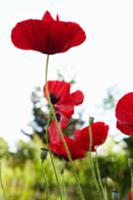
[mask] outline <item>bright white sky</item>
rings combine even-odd
[[[103,97],[107,88],[115,84],[118,85],[123,94],[126,92],[132,91],[133,81],[133,30],[133,0],[86,0],[82,1],[78,0],[64,0],[60,1],[54,0],[25,0],[21,1],[15,0],[11,1],[7,0],[1,0],[0,13],[0,56],[0,90],[1,94],[0,103],[0,109],[1,113],[0,118],[0,136],[4,137],[12,146],[16,140],[22,138],[22,135],[19,130],[25,126],[29,121],[31,109],[30,99],[31,91],[35,86],[43,86],[44,82],[44,69],[46,56],[40,53],[32,51],[25,51],[15,48],[11,42],[10,37],[11,31],[17,22],[31,18],[41,18],[46,10],[49,10],[54,18],[58,12],[61,20],[68,21],[73,21],[79,23],[86,33],[87,37],[86,41],[81,45],[72,49],[65,53],[51,56],[50,63],[49,79],[55,79],[57,70],[58,68],[65,77],[67,82],[74,76],[77,82],[75,88],[83,90],[85,94],[85,102],[84,104],[86,116],[96,116],[94,105],[99,103]]]

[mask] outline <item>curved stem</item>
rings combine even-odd
[[[2,171],[1,166],[1,160],[0,163],[0,183],[3,193],[4,200],[6,200],[6,194],[3,183],[2,178],[2,174],[1,176],[2,172],[1,174]]]
[[[62,200],[67,200],[67,189],[65,184],[64,173],[64,167],[65,167],[63,163],[63,169],[61,166],[62,169],[59,170],[61,179],[62,186],[64,197],[64,199]]]
[[[44,166],[44,161],[41,162],[42,173],[45,181],[46,187],[46,200],[50,199],[49,198],[49,184],[46,174]]]
[[[48,118],[46,132],[45,131],[46,135],[46,140],[49,152],[51,161],[55,176],[56,181],[59,188],[60,196],[61,200],[63,200],[62,186],[61,186],[58,176],[55,164],[51,150],[49,146],[48,137],[48,128],[50,124],[51,116],[51,110],[50,110]],[[47,193],[49,190],[49,184],[46,186],[48,186],[47,189]],[[47,194],[49,194],[48,192]]]
[[[102,183],[101,176],[98,163],[97,148],[96,150],[95,162],[96,164],[96,170],[99,183],[103,196],[104,200],[105,200],[109,199],[107,198],[107,194],[104,188]]]
[[[61,200],[63,200],[63,197],[62,186],[59,180],[57,172],[54,161],[52,153],[50,157],[51,158],[51,162],[54,170],[56,180],[59,188],[60,194],[60,196]]]
[[[55,112],[51,101],[48,89],[48,69],[49,55],[47,55],[46,66],[45,77],[46,93],[46,94],[50,108],[52,114],[55,121],[55,123],[59,133],[64,146],[69,160],[71,164],[73,171],[77,184],[79,192],[81,199],[82,200],[84,200],[84,198],[81,188],[79,178],[76,171],[74,164],[72,159],[67,145],[62,132],[58,123],[58,120],[57,120]]]
[[[96,174],[95,170],[94,161],[92,155],[91,156],[92,144],[93,140],[92,136],[92,132],[91,123],[88,128],[90,142],[89,147],[89,154],[90,160],[89,164],[90,162],[90,166],[92,173],[92,174],[95,184],[97,190],[100,197],[101,200],[101,191],[98,183]]]

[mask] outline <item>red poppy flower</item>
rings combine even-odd
[[[77,46],[84,42],[85,38],[86,38],[85,33],[83,30],[77,23],[60,21],[58,16],[57,14],[56,20],[53,19],[51,15],[48,11],[46,11],[42,19],[30,19],[17,23],[15,27],[13,29],[11,34],[11,38],[14,45],[19,48],[25,50],[35,50],[45,54],[49,54],[62,53],[75,46]]]
[[[71,156],[73,160],[84,158],[86,155],[87,151],[89,151],[90,142],[89,135],[89,127],[85,127],[84,129],[78,130],[75,131],[73,137],[69,137],[65,135],[64,134],[64,138],[68,146]],[[64,146],[62,141],[55,123],[53,120],[49,128],[50,141],[50,145],[51,151],[55,153],[55,154],[64,157],[67,161],[68,159],[68,157]],[[92,151],[95,151],[95,147],[104,143],[107,136],[108,130],[108,126],[103,123],[105,122],[96,122],[91,125],[92,129]],[[59,125],[63,133],[62,122],[65,129],[64,122],[64,118],[61,114],[60,116]],[[65,125],[67,126],[67,122]]]
[[[74,112],[74,106],[81,104],[83,101],[84,97],[83,93],[79,90],[76,91],[70,94],[70,90],[71,84],[64,81],[48,81],[48,88],[51,100],[51,101],[53,105],[57,112],[58,111],[59,111],[65,115],[65,116],[70,117]],[[44,86],[43,92],[44,90],[44,95],[46,98],[46,87]]]
[[[116,125],[119,130],[124,133],[128,135],[133,136],[133,92],[132,92],[125,94],[118,102],[116,106],[115,114],[117,119]]]

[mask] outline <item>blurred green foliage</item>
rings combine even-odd
[[[20,140],[17,145],[17,149],[14,153],[9,151],[5,152],[1,158],[2,174],[2,178],[8,200],[40,200],[45,199],[45,192],[46,186],[42,171],[40,155],[40,149],[43,145],[41,140],[37,135],[32,141],[26,142]],[[98,160],[101,176],[106,182],[106,186],[110,195],[113,189],[117,189],[120,193],[121,199],[125,200],[130,187],[130,173],[129,169],[127,165],[128,161],[128,152],[125,154],[118,154],[113,152],[105,156],[98,155]],[[75,165],[77,170],[82,188],[85,195],[85,199],[97,199],[97,194],[95,185],[90,167],[89,157],[81,160],[75,161]],[[54,159],[60,180],[64,182],[65,184],[68,196],[68,199],[78,199],[78,195],[77,186],[72,172],[71,165],[66,161],[62,159],[56,157]],[[45,169],[46,175],[49,183],[50,189],[50,200],[55,200],[59,198],[59,191],[56,182],[50,158],[48,154],[43,166]],[[2,199],[2,191],[0,188],[0,199]],[[0,146],[3,142],[1,139]],[[5,147],[3,144],[3,150]],[[108,183],[110,179],[110,184]]]

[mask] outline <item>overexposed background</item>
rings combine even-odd
[[[85,95],[85,100],[83,105],[78,108],[84,108],[85,112],[83,117],[87,121],[89,115],[97,117],[100,120],[96,110],[95,105],[99,103],[105,94],[107,88],[115,84],[120,88],[121,95],[127,92],[132,91],[133,87],[133,21],[133,0],[86,0],[82,1],[78,0],[64,0],[60,1],[54,0],[25,0],[21,1],[15,0],[11,1],[7,0],[0,0],[1,3],[0,10],[0,85],[1,98],[0,99],[0,136],[4,137],[9,142],[12,147],[18,139],[23,137],[20,131],[29,121],[31,110],[30,96],[32,90],[35,86],[39,86],[43,87],[44,81],[44,71],[46,55],[33,51],[26,51],[18,49],[12,45],[10,37],[11,31],[17,22],[30,18],[37,19],[41,18],[46,10],[50,11],[54,18],[58,12],[61,21],[73,21],[79,23],[81,27],[85,30],[87,38],[85,42],[81,45],[71,49],[67,52],[63,54],[54,55],[50,57],[49,74],[49,79],[55,79],[57,76],[57,69],[61,72],[67,81],[71,80],[74,76],[76,80],[75,89],[81,89]],[[108,122],[112,119],[108,120],[105,116],[101,116],[102,121]],[[115,119],[113,113],[111,117]]]

